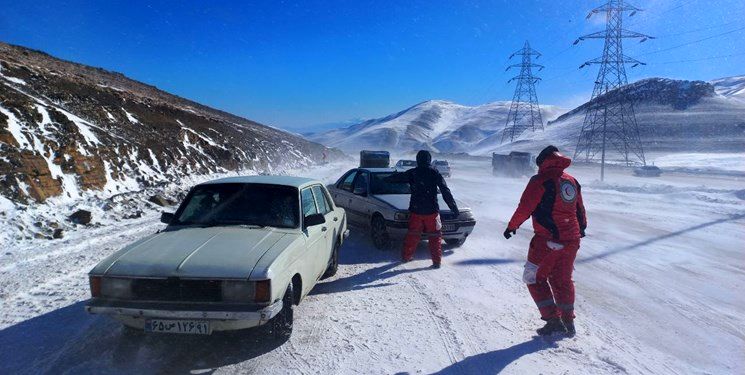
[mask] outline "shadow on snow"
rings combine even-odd
[[[281,346],[280,342],[267,339],[258,328],[230,333],[215,332],[212,336],[186,336],[159,334],[138,334],[126,333],[118,322],[106,317],[88,315],[84,310],[84,302],[79,302],[0,330],[0,373],[9,374],[64,373],[157,373],[161,372],[182,373],[198,370],[208,373],[219,367],[242,362],[260,356]]]

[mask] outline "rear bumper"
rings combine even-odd
[[[214,330],[227,330],[248,328],[261,325],[267,322],[279,313],[283,306],[282,300],[271,305],[259,308],[251,306],[203,305],[185,305],[165,303],[117,302],[90,300],[84,309],[89,313],[96,314],[109,315],[129,326],[137,328],[143,328],[146,320],[151,318],[170,319],[180,319],[209,320]]]
[[[446,232],[441,233],[443,239],[458,239],[467,237],[474,229],[476,222],[475,220],[462,220],[458,221],[447,221],[442,224],[448,226],[452,226],[456,229]],[[408,231],[408,222],[402,221],[393,221],[391,220],[386,222],[389,235],[394,239],[400,239],[404,238]],[[429,234],[423,234],[422,239],[428,238]]]

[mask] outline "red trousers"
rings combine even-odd
[[[542,237],[534,236],[531,241],[528,256],[528,261],[525,266],[524,280],[528,285],[528,289],[540,312],[542,319],[560,318],[565,321],[571,321],[575,318],[574,309],[575,292],[572,277],[574,262],[580,244],[579,239],[570,241],[553,241]]]
[[[412,259],[416,248],[421,239],[422,234],[428,235],[428,245],[433,263],[440,264],[442,256],[441,243],[441,222],[439,213],[424,215],[414,214],[412,213],[409,220],[408,232],[405,238],[402,254],[403,261],[407,261]]]

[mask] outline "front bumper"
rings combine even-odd
[[[475,220],[460,220],[456,221],[444,221],[442,226],[453,226],[454,229],[449,231],[442,231],[441,235],[443,239],[457,239],[466,238],[474,229],[476,222]],[[408,221],[398,221],[388,220],[386,223],[387,229],[390,237],[399,240],[405,237],[408,231]],[[428,238],[429,234],[422,234],[422,239]]]
[[[94,299],[89,301],[85,308],[88,313],[95,314],[109,315],[127,325],[136,328],[144,328],[146,320],[151,318],[168,319],[180,319],[209,320],[214,331],[250,328],[264,324],[278,314],[284,305],[281,300],[268,306],[260,307],[249,305],[235,305],[203,304],[195,305],[174,303],[109,301]]]

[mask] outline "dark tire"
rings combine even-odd
[[[378,215],[373,217],[371,224],[371,236],[373,244],[377,249],[382,250],[388,250],[390,247],[390,237],[387,231],[385,221],[382,216]]]
[[[279,313],[267,323],[267,327],[272,338],[283,342],[289,340],[293,327],[294,298],[292,282],[291,284],[290,282],[283,297],[283,306]]]
[[[331,257],[328,267],[325,272],[321,278],[323,280],[331,277],[335,275],[338,270],[339,258],[340,242],[337,240],[334,246]]]
[[[453,247],[459,247],[463,245],[465,243],[466,239],[467,238],[459,238],[455,239],[445,239],[445,243],[450,246]]]

